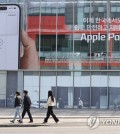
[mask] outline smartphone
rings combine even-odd
[[[0,5],[0,70],[18,70],[19,68],[19,56],[20,40],[20,19],[21,11],[19,6],[18,5],[4,4],[5,5]]]

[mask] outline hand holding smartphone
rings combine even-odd
[[[19,54],[20,38],[20,9],[18,5],[0,5],[0,70],[18,70],[19,66]]]

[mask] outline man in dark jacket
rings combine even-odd
[[[19,120],[20,118],[19,123],[23,123],[22,118],[20,112],[22,104],[22,97],[20,96],[20,92],[17,91],[15,97],[15,106],[16,110],[15,114],[14,119],[10,121],[10,122],[14,123],[17,117],[18,114],[19,116]]]
[[[24,90],[23,93],[24,93],[23,106],[22,119],[23,119],[27,111],[30,121],[29,123],[32,123],[33,121],[33,120],[32,116],[30,112],[31,102],[30,97],[28,95],[28,91]]]

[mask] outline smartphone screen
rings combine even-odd
[[[0,70],[18,70],[19,64],[19,49],[20,35],[20,31],[19,33],[20,27],[20,10],[19,6],[15,5],[0,5]]]

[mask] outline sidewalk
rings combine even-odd
[[[54,109],[54,111],[57,116],[60,120],[59,126],[64,126],[68,125],[73,126],[79,125],[80,126],[87,125],[87,121],[89,117],[93,115],[93,116],[97,116],[97,117],[109,119],[109,118],[114,119],[120,119],[120,111],[118,110],[109,110],[87,109],[63,109],[65,110],[58,109]],[[44,119],[46,115],[47,109],[31,109],[31,112],[33,116],[34,122],[32,123],[27,123],[29,122],[29,118],[28,117],[26,113],[26,115],[23,124],[19,124],[17,121],[13,124],[14,123],[10,123],[10,119],[11,121],[13,117],[15,112],[15,109],[4,108],[0,108],[0,127],[29,127],[52,126],[58,126],[58,124],[56,124],[52,118],[50,118],[48,124],[42,124],[43,120]]]
[[[60,117],[69,118],[82,117],[80,118],[88,117],[92,115],[105,116],[120,116],[120,111],[118,110],[111,110],[103,109],[105,110],[93,109],[54,109],[55,114]],[[9,118],[13,117],[15,111],[14,107],[13,109],[7,108],[0,108],[0,118]],[[34,108],[30,110],[32,111],[31,112],[34,118],[40,117],[41,118],[46,116],[47,109],[38,109]]]

